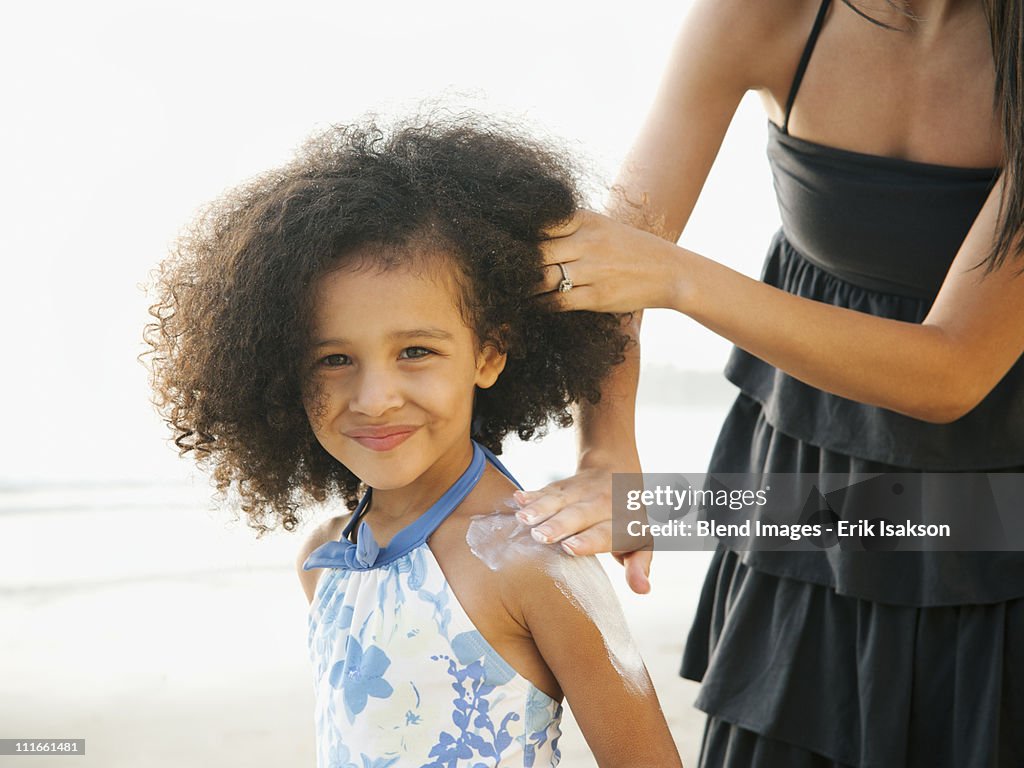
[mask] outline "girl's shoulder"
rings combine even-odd
[[[303,565],[311,553],[326,542],[340,539],[345,526],[351,518],[351,513],[335,516],[319,523],[310,530],[299,549],[296,560],[296,567],[299,580],[307,599],[311,604],[315,591],[316,585],[322,572],[319,568],[304,570]]]
[[[475,582],[486,582],[489,589],[516,583],[538,571],[550,571],[552,563],[561,552],[559,546],[538,543],[531,535],[531,529],[519,521],[515,514],[518,506],[511,497],[516,488],[496,467],[488,466],[481,480],[470,494],[437,529],[430,538],[431,548],[440,561],[456,563],[463,574],[472,574]]]

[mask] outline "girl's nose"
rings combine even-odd
[[[390,410],[399,407],[403,401],[400,393],[399,384],[395,373],[377,368],[372,369],[364,368],[357,379],[354,393],[349,404],[350,410],[369,417],[378,417]]]

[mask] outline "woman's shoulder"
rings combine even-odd
[[[328,541],[337,540],[341,537],[344,528],[351,517],[350,513],[329,518],[315,525],[306,536],[299,549],[296,560],[296,568],[299,580],[307,599],[311,603],[315,592],[316,585],[322,572],[319,568],[304,570],[303,566],[310,554],[316,549]]]
[[[749,0],[696,0],[690,13],[706,15],[710,18],[726,20],[732,23],[739,32],[773,31],[779,32],[798,27],[802,19],[812,19],[820,8],[824,0],[764,0],[754,3]]]
[[[687,44],[703,46],[716,63],[713,75],[730,76],[741,80],[748,90],[780,90],[788,86],[821,4],[823,0],[764,0],[760,2],[745,0],[696,0],[684,25],[691,34],[683,33]]]

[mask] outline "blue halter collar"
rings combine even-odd
[[[350,570],[368,570],[386,565],[420,546],[460,504],[481,479],[487,459],[519,488],[519,484],[493,453],[473,440],[473,455],[469,466],[441,497],[418,518],[397,533],[386,547],[380,547],[363,519],[371,497],[370,489],[364,494],[339,540],[326,542],[311,553],[303,565],[303,570],[318,568],[340,568]],[[357,540],[354,544],[349,536],[359,524]]]

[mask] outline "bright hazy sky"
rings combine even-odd
[[[145,372],[133,357],[140,352],[147,301],[139,287],[198,206],[222,190],[282,160],[316,127],[352,119],[367,111],[401,113],[428,97],[503,114],[566,141],[610,180],[653,96],[672,39],[690,4],[685,0],[632,4],[573,0],[495,4],[454,0],[371,4],[346,2],[68,2],[43,4],[19,4],[7,10],[0,38],[3,113],[0,135],[4,184],[2,190],[0,321],[7,361],[0,386],[7,437],[0,452],[0,485],[30,481],[143,476],[167,457],[162,428],[148,403]],[[681,243],[756,277],[778,218],[764,155],[765,118],[755,97],[747,95]],[[729,346],[685,318],[655,311],[645,319],[644,359],[688,369],[720,369]]]

